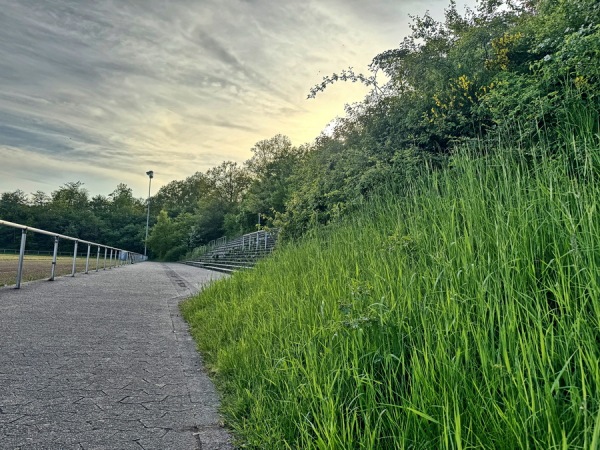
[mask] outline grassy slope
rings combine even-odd
[[[388,196],[343,223],[314,233],[300,243],[287,246],[252,271],[215,284],[182,307],[195,336],[224,393],[227,418],[251,448],[387,449],[404,448],[591,448],[600,441],[600,289],[599,285],[600,185],[597,181],[599,143],[580,139],[561,155],[549,158],[546,150],[502,151],[487,159],[456,158],[452,170],[424,179],[409,199]],[[573,173],[575,159],[579,175]]]

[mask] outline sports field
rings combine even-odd
[[[23,273],[22,282],[49,278],[51,273],[52,260],[52,256],[36,255],[25,255],[23,267]],[[16,284],[16,278],[18,263],[18,255],[6,254],[0,254],[0,287],[14,285]],[[73,260],[72,256],[58,256],[57,261],[55,276],[70,275],[72,270],[72,264]],[[76,268],[76,272],[84,272],[86,259],[83,255],[77,258]],[[96,258],[90,258],[89,268],[90,272],[96,270]],[[99,269],[103,268],[104,261],[102,257],[99,262]],[[106,260],[107,268],[110,262]]]

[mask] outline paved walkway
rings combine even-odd
[[[217,273],[183,265],[148,262],[74,277],[62,277],[53,282],[24,283],[21,290],[0,289],[0,449],[231,449],[228,436],[217,413],[218,396],[201,367],[201,361],[176,305],[180,300],[193,294],[207,281],[222,276]]]

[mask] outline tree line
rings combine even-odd
[[[146,221],[146,201],[133,197],[131,188],[121,183],[109,196],[98,195],[91,197],[81,181],[65,183],[50,194],[38,191],[29,195],[20,190],[2,193],[0,197],[0,218],[25,225],[133,251],[143,253]],[[0,249],[18,249],[20,244],[21,230],[0,226]],[[50,250],[53,240],[49,236],[34,234],[27,239],[27,248],[31,250]],[[61,251],[72,248],[72,243],[68,241],[61,244]]]

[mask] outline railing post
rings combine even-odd
[[[71,276],[73,277],[75,276],[76,268],[76,264],[78,245],[78,241],[75,241],[74,248],[74,252],[72,266],[72,272]]]
[[[51,268],[50,275],[47,281],[54,281],[57,275],[58,257],[58,248],[61,237],[65,239],[72,240],[74,244],[73,252],[71,276],[75,278],[77,271],[77,259],[78,255],[79,239],[74,237],[66,236],[40,229],[29,227],[0,219],[0,226],[5,226],[20,229],[22,234],[19,250],[10,250],[11,253],[19,254],[17,265],[15,284],[15,289],[20,289],[23,281],[25,252],[28,233],[37,233],[54,238],[54,247],[52,252],[44,250],[34,250],[30,253],[40,255],[45,254],[52,255]],[[146,258],[141,255],[120,249],[105,246],[101,244],[94,244],[87,241],[81,241],[87,244],[87,249],[85,265],[85,274],[89,274],[90,268],[90,259],[92,256],[92,245],[97,245],[96,264],[96,272],[99,272],[100,254],[101,250],[104,246],[104,260],[103,267],[106,271],[106,262],[108,249],[111,249],[109,268],[118,267],[145,260]],[[0,253],[7,253],[7,249],[0,249]],[[115,261],[112,260],[114,254]]]
[[[51,275],[49,279],[49,281],[54,281],[55,277],[57,260],[59,237],[55,236],[54,242],[53,257],[52,262]]]
[[[22,275],[25,249],[27,229],[22,229],[22,234],[20,248],[18,267],[17,270],[16,289],[19,289],[21,284]]]
[[[89,262],[91,249],[91,245],[88,243],[87,253],[85,269],[85,274],[88,274],[89,272]]]

